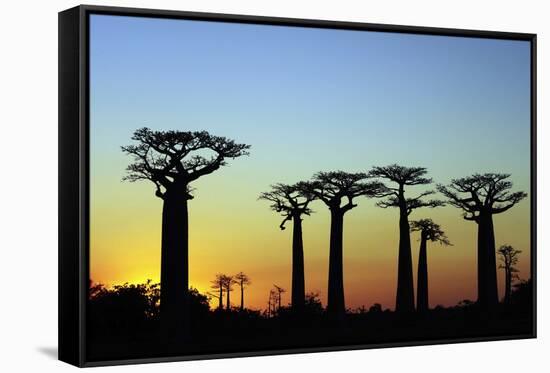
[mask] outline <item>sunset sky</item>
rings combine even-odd
[[[160,279],[160,234],[162,201],[155,196],[152,182],[121,182],[130,159],[119,147],[130,144],[133,131],[145,126],[155,130],[205,131],[251,145],[250,156],[228,161],[229,165],[193,183],[195,199],[189,202],[190,226],[190,284],[205,293],[216,273],[246,272],[253,281],[246,293],[247,307],[265,308],[273,283],[288,289],[282,301],[290,302],[292,229],[279,230],[281,218],[256,197],[275,182],[292,183],[307,179],[320,170],[368,171],[372,166],[398,163],[407,166],[425,166],[436,183],[448,184],[451,179],[479,172],[503,172],[512,174],[515,190],[530,191],[530,47],[529,42],[304,28],[97,15],[90,16],[90,88],[91,184],[90,266],[92,281],[110,285]],[[393,310],[397,276],[398,210],[376,208],[376,200],[361,198],[344,219],[344,274],[346,306],[351,308],[378,303]],[[450,207],[414,210],[411,220],[430,217],[442,226],[454,246],[428,245],[430,305],[454,305],[462,299],[476,299],[476,224],[462,219],[459,209]],[[306,291],[315,291],[326,302],[330,214],[321,201],[312,204],[315,213],[303,221]],[[509,244],[522,251],[519,264],[520,278],[530,278],[530,202],[529,197],[508,212],[495,216],[496,245]],[[419,234],[411,235],[415,284]],[[409,197],[434,186],[408,188]],[[503,294],[503,273],[499,269],[499,291]]]

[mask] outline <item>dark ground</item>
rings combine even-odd
[[[207,298],[195,291],[192,298],[190,320],[187,334],[169,337],[161,331],[156,297],[146,287],[142,288],[130,286],[119,288],[118,292],[105,290],[91,297],[88,309],[88,326],[87,361],[100,361],[204,354],[253,352],[302,348],[314,348],[392,343],[427,342],[447,339],[528,336],[533,334],[532,289],[529,281],[516,288],[511,305],[500,305],[491,312],[480,310],[476,304],[462,301],[458,306],[448,308],[438,307],[424,314],[402,315],[375,307],[368,311],[348,313],[344,321],[337,324],[329,322],[318,300],[314,298],[308,299],[305,313],[300,317],[295,316],[288,308],[283,308],[275,315],[269,318],[259,312],[246,310],[209,311]]]

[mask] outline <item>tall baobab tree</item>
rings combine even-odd
[[[245,287],[251,284],[251,280],[250,280],[249,276],[242,272],[238,272],[234,277],[234,282],[239,285],[240,289],[241,296],[240,303],[240,310],[243,311],[244,309],[244,291]]]
[[[278,308],[276,309],[280,310],[282,305],[282,294],[286,292],[286,290],[280,286],[274,285],[274,289],[275,291]]]
[[[217,274],[215,280],[210,281],[212,282],[211,288],[215,290],[218,294],[210,294],[213,296],[217,299],[218,299],[218,309],[221,310],[223,309],[223,292],[225,287],[224,282],[225,275],[221,274]]]
[[[418,264],[417,287],[417,312],[426,312],[429,308],[428,276],[427,259],[427,241],[438,242],[443,245],[452,245],[441,228],[441,227],[430,219],[423,219],[416,221],[410,221],[410,227],[412,232],[416,231],[420,232],[420,246]]]
[[[224,137],[214,136],[205,131],[195,132],[173,131],[154,131],[147,128],[142,128],[135,131],[132,138],[137,144],[122,147],[122,151],[134,157],[134,162],[127,167],[127,174],[123,179],[131,182],[147,180],[155,184],[155,195],[163,201],[161,251],[161,299],[160,308],[163,324],[173,330],[184,326],[187,317],[188,279],[188,201],[192,199],[191,183],[204,176],[212,173],[226,164],[227,160],[237,158],[248,154],[249,145],[236,143]]]
[[[517,273],[520,271],[515,267],[519,260],[518,256],[522,251],[514,249],[511,245],[502,245],[498,250],[499,258],[502,264],[498,267],[505,270],[505,288],[504,303],[509,304],[511,300],[511,294],[512,284],[514,279],[518,278]]]
[[[293,310],[298,311],[302,310],[304,306],[305,292],[304,257],[303,248],[302,225],[302,217],[305,215],[310,215],[312,211],[308,206],[314,197],[310,194],[305,194],[300,188],[300,184],[288,185],[279,183],[271,186],[271,191],[262,193],[259,198],[271,202],[271,209],[276,212],[281,214],[284,218],[279,226],[281,230],[285,230],[285,224],[288,220],[293,222],[292,257],[292,278],[291,301]]]
[[[310,195],[326,204],[331,213],[329,269],[327,313],[334,319],[341,320],[345,314],[345,304],[343,278],[343,221],[345,213],[356,207],[354,199],[361,196],[374,197],[384,195],[386,189],[382,183],[372,181],[366,182],[367,174],[363,173],[350,173],[342,171],[335,171],[331,172],[320,172],[314,175],[311,181],[298,183],[300,190],[306,195]]]
[[[493,215],[505,212],[525,198],[527,194],[523,191],[515,192],[509,192],[513,185],[508,179],[511,174],[485,173],[452,180],[449,186],[438,185],[439,192],[446,196],[450,204],[462,210],[464,219],[470,221],[474,221],[478,227],[477,247],[478,303],[482,308],[491,308],[498,304],[498,295],[496,266],[495,241],[493,219]]]
[[[405,187],[412,186],[431,184],[433,179],[425,177],[427,173],[427,169],[423,167],[406,167],[395,164],[381,167],[374,167],[369,173],[369,177],[386,179],[398,185],[392,187],[386,186],[388,198],[377,203],[378,206],[384,208],[399,208],[399,234],[398,269],[397,289],[396,296],[396,305],[395,310],[398,312],[413,312],[415,308],[414,299],[414,291],[412,265],[412,260],[410,236],[409,215],[416,209],[424,207],[435,207],[442,206],[443,202],[436,200],[425,200],[424,198],[435,193],[432,191],[426,191],[413,198],[407,198],[405,195]]]
[[[230,293],[233,289],[232,285],[236,283],[233,276],[223,275],[222,277],[222,281],[226,295],[226,310],[230,311],[231,307],[230,298]]]

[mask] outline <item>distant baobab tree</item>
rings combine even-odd
[[[282,294],[286,292],[286,290],[280,286],[274,285],[275,290],[274,294],[276,294],[276,298],[278,307],[278,310],[280,310],[282,305]]]
[[[240,310],[243,311],[244,309],[244,291],[245,287],[251,284],[251,280],[250,280],[249,276],[242,272],[238,272],[234,277],[234,283],[236,283],[240,288],[241,297],[240,302]]]
[[[277,293],[275,289],[270,289],[269,293],[268,302],[267,317],[270,317],[274,315],[276,310],[276,306],[278,298]]]
[[[426,312],[429,308],[428,276],[427,257],[427,241],[438,242],[443,245],[452,245],[441,228],[441,227],[430,219],[423,219],[416,221],[410,221],[410,227],[412,232],[417,231],[421,234],[418,264],[417,287],[417,304],[416,308],[418,312]]]
[[[511,174],[485,173],[452,180],[449,186],[438,185],[438,190],[448,198],[449,204],[463,210],[463,216],[465,220],[477,222],[478,230],[478,238],[477,242],[478,250],[478,272],[478,304],[485,308],[491,308],[498,304],[498,295],[496,265],[496,250],[493,220],[493,215],[505,212],[525,198],[527,194],[523,191],[515,192],[509,192],[513,185],[508,179]]]
[[[211,294],[213,293],[209,294],[213,296],[218,300],[218,309],[221,310],[223,309],[223,292],[225,287],[224,283],[225,275],[221,274],[217,274],[215,280],[210,281],[212,282],[211,288],[215,290],[218,293]]]
[[[371,197],[378,197],[385,191],[384,184],[372,181],[368,182],[362,181],[368,177],[366,173],[350,173],[342,171],[334,171],[332,172],[320,172],[314,175],[311,181],[298,183],[299,188],[306,195],[310,195],[326,204],[330,210],[331,216],[328,291],[327,312],[331,318],[341,320],[345,314],[345,304],[343,278],[343,221],[345,213],[358,206],[354,202],[354,198],[362,196]]]
[[[381,167],[374,167],[369,173],[369,177],[386,179],[398,185],[394,187],[385,186],[387,193],[385,194],[388,198],[377,203],[378,206],[384,208],[399,208],[399,234],[398,273],[396,299],[396,305],[395,310],[398,312],[413,312],[415,308],[414,299],[414,292],[411,248],[410,235],[410,229],[408,217],[415,209],[426,207],[434,208],[443,205],[443,202],[436,200],[424,200],[425,197],[434,194],[434,191],[426,191],[413,198],[409,198],[405,196],[405,187],[420,185],[424,185],[432,183],[432,179],[424,176],[427,174],[427,169],[423,167],[406,167],[395,164]]]
[[[271,191],[262,193],[259,198],[271,202],[271,209],[276,212],[281,214],[284,218],[279,226],[281,230],[285,230],[285,224],[288,220],[293,222],[292,257],[292,278],[291,303],[293,310],[298,311],[303,310],[305,299],[305,286],[304,263],[302,228],[302,217],[305,215],[310,215],[312,211],[308,206],[314,197],[310,194],[305,194],[300,189],[299,184],[290,185],[278,183],[271,186]]]
[[[230,298],[230,293],[233,289],[232,285],[235,283],[233,276],[223,275],[222,280],[222,281],[226,295],[226,310],[230,311],[231,307]]]
[[[133,156],[135,162],[127,166],[127,175],[123,179],[132,182],[146,180],[151,181],[156,187],[155,195],[163,200],[161,252],[161,298],[160,307],[162,323],[171,330],[175,330],[187,323],[188,273],[188,201],[193,198],[190,184],[198,179],[215,171],[226,164],[226,160],[248,155],[249,145],[236,143],[224,137],[214,136],[205,131],[194,132],[180,131],[154,131],[148,128],[142,128],[135,131],[132,138],[138,144],[121,147],[123,152]]]
[[[511,245],[502,245],[497,251],[500,260],[502,264],[498,267],[505,270],[505,287],[504,304],[510,304],[511,298],[511,293],[513,280],[518,278],[517,273],[520,271],[515,267],[517,264],[519,259],[518,256],[522,251],[514,249]]]

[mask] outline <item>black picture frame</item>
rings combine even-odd
[[[59,211],[59,360],[81,367],[235,357],[375,348],[441,344],[527,338],[536,338],[536,255],[537,199],[536,116],[537,112],[536,65],[536,34],[376,24],[319,20],[252,16],[161,10],[81,5],[59,13]],[[289,350],[274,350],[255,352],[229,353],[102,361],[88,361],[86,355],[86,304],[89,274],[88,264],[89,254],[89,97],[89,43],[88,22],[90,14],[96,14],[242,23],[266,25],[277,25],[414,34],[453,36],[528,41],[531,46],[531,202],[531,271],[533,283],[533,327],[532,334],[475,338],[463,338],[397,343],[387,343],[319,348],[301,348]]]

